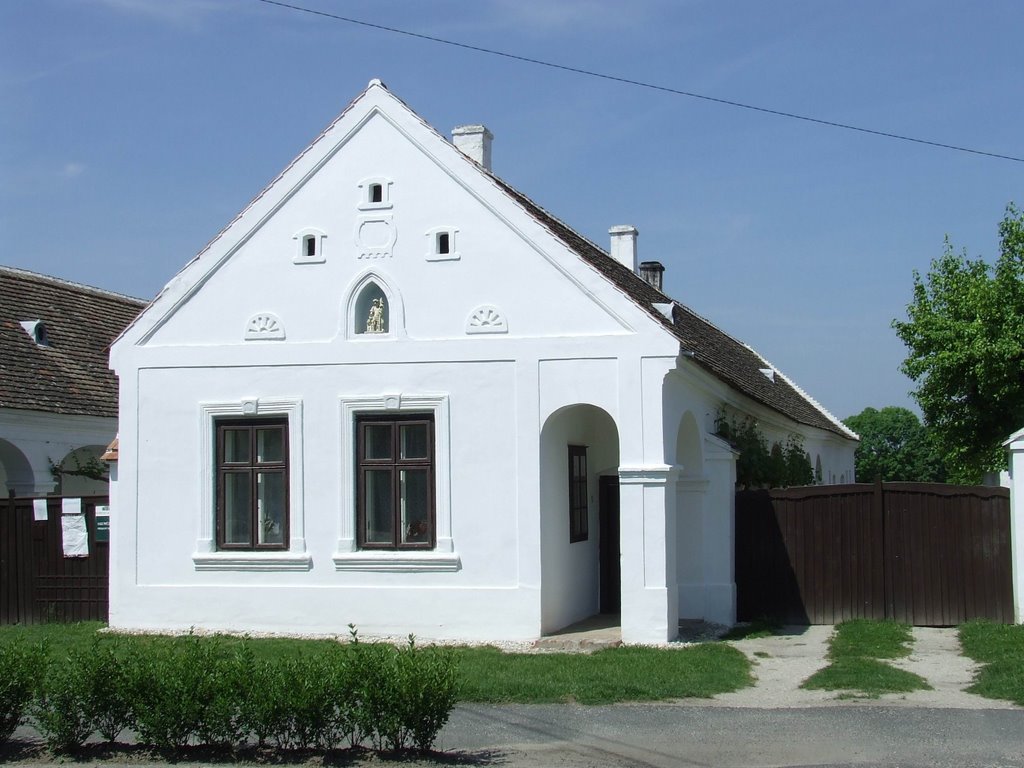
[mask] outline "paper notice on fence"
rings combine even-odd
[[[67,498],[62,500],[62,524],[63,552],[65,557],[88,557],[88,535],[85,516],[82,512],[81,498]]]
[[[47,499],[33,499],[33,512],[35,521],[47,521],[48,519]]]

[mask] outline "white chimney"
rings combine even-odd
[[[609,234],[611,238],[610,255],[633,272],[637,273],[637,245],[638,231],[636,227],[629,225],[618,225],[609,229]]]
[[[491,171],[491,145],[494,136],[484,125],[467,125],[454,128],[452,132],[453,145],[468,157],[481,165],[487,170]]]

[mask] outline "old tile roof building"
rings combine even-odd
[[[146,305],[146,301],[24,270],[0,266],[0,489],[0,495],[12,489],[18,495],[39,495],[62,489],[52,469],[55,464],[71,470],[100,455],[116,434],[118,390],[116,378],[108,366],[109,345]],[[102,485],[71,474],[66,476],[63,490],[78,493],[103,490]]]

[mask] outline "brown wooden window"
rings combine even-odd
[[[357,509],[358,545],[365,549],[431,549],[435,546],[434,461],[434,420],[432,414],[387,415],[367,414],[356,417]]]
[[[588,540],[588,517],[587,462],[587,450],[586,446],[568,445],[569,510],[569,520],[570,542]]]
[[[288,426],[286,418],[269,419],[225,420],[216,422],[217,545],[223,550],[287,549],[289,540],[289,510]]]

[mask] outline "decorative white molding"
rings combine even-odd
[[[428,247],[424,258],[428,261],[432,262],[449,261],[457,261],[461,259],[461,255],[457,248],[456,240],[459,229],[449,226],[441,226],[429,229],[424,233],[428,240]],[[443,234],[448,234],[448,252],[444,253],[439,252],[438,247],[438,237]]]
[[[255,340],[284,340],[286,336],[284,326],[276,315],[272,313],[265,312],[256,314],[249,319],[245,330],[244,339],[248,341]]]
[[[391,215],[380,215],[378,216],[363,216],[358,218],[355,228],[354,239],[359,259],[375,259],[390,258],[397,238],[397,231]]]
[[[378,176],[365,178],[359,182],[358,187],[360,191],[359,201],[357,205],[358,209],[363,211],[374,210],[386,210],[392,208],[391,195],[391,189],[393,181],[386,177]],[[373,202],[370,198],[370,190],[374,184],[380,184],[382,192],[382,200],[379,202]]]
[[[243,552],[226,551],[222,552],[193,552],[192,559],[196,571],[245,571],[254,572],[277,571],[309,571],[312,567],[312,560],[310,554],[303,552]]]
[[[379,270],[372,270],[357,276],[347,289],[344,310],[342,335],[351,340],[377,341],[388,339],[401,338],[405,336],[405,327],[404,306],[401,294]],[[386,301],[385,333],[366,333],[368,302],[365,307],[360,307],[360,300],[364,291],[371,282],[379,288]]]
[[[341,484],[339,538],[333,559],[338,570],[356,570],[364,563],[367,570],[456,570],[451,561],[458,561],[452,536],[451,485],[451,460],[449,398],[447,394],[432,395],[393,393],[340,398],[341,440],[341,464],[345,478]],[[365,551],[358,549],[356,536],[355,455],[355,422],[357,414],[370,412],[419,413],[433,413],[435,429],[435,546],[433,550],[395,552]],[[398,567],[394,564],[405,559],[415,560],[424,567]],[[381,563],[392,563],[385,568]]]
[[[500,334],[508,332],[508,327],[504,316],[498,308],[492,305],[482,305],[473,310],[467,319],[465,331],[468,334]]]
[[[673,476],[679,473],[681,467],[670,465],[649,465],[645,466],[619,466],[618,473],[620,484],[625,485],[644,485],[649,486],[666,485]]]
[[[307,552],[304,531],[303,453],[304,447],[302,409],[302,400],[298,398],[264,398],[246,397],[237,401],[207,402],[199,404],[199,431],[200,443],[198,453],[200,479],[198,533],[193,561],[197,570],[299,570],[309,570],[298,567],[288,568],[287,563],[296,564]],[[290,539],[288,551],[248,552],[216,552],[215,524],[216,516],[215,424],[217,419],[244,416],[286,416],[288,423],[289,466],[289,521]],[[255,562],[266,563],[277,562],[281,567],[256,568]]]
[[[316,228],[309,227],[301,230],[293,235],[293,240],[297,240],[296,250],[296,254],[293,258],[293,263],[298,265],[305,264],[314,264],[325,263],[326,259],[325,250],[325,245],[326,233]],[[314,237],[316,242],[315,253],[313,256],[308,255],[306,251],[305,242],[307,237]]]
[[[356,551],[352,552],[337,552],[331,556],[337,571],[400,572],[454,572],[461,569],[461,558],[456,552],[419,551]]]

